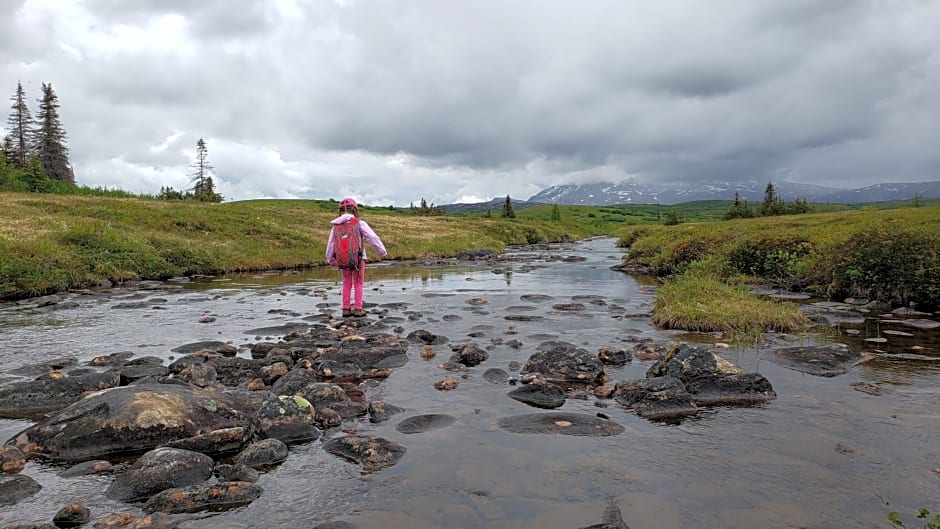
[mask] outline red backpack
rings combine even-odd
[[[359,224],[359,219],[354,217],[347,222],[333,225],[333,253],[336,264],[340,269],[355,270],[360,269],[363,252],[362,237]]]

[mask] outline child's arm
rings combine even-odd
[[[360,221],[360,226],[363,238],[363,240],[375,249],[381,257],[387,257],[387,251],[382,241],[372,228],[364,221]]]
[[[332,260],[334,248],[334,243],[333,239],[334,227],[332,226],[329,234],[328,239],[326,250],[326,261],[332,264]]]

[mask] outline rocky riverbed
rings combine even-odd
[[[609,238],[580,243],[518,249],[501,256],[477,255],[411,267],[380,265],[367,270],[367,317],[340,318],[335,270],[326,270],[135,283],[108,290],[52,296],[0,307],[0,327],[5,335],[0,405],[3,470],[0,480],[0,525],[154,527],[764,527],[880,525],[889,509],[927,507],[940,489],[940,453],[937,448],[940,367],[934,314],[892,310],[862,301],[799,300],[821,327],[798,335],[770,335],[755,347],[729,347],[724,336],[663,332],[649,326],[653,286],[611,269],[620,259]]]

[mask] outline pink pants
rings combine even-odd
[[[350,299],[351,291],[354,286],[355,292],[355,309],[362,309],[363,303],[363,290],[365,261],[358,270],[341,270],[343,282],[342,291],[342,307],[345,311],[350,308]]]

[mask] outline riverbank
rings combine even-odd
[[[336,203],[325,201],[289,200],[263,200],[216,204],[94,197],[1,193],[0,206],[5,213],[0,219],[0,299],[18,299],[123,280],[164,279],[172,276],[311,267],[325,264],[324,253],[330,220],[335,216]],[[363,208],[362,214],[382,237],[391,259],[402,260],[451,257],[470,250],[504,251],[506,245],[575,240],[590,236],[613,234],[610,226],[598,223],[586,224],[572,218],[553,221],[523,218],[509,219],[460,216],[422,217],[384,208]],[[378,259],[373,251],[368,257]]]

